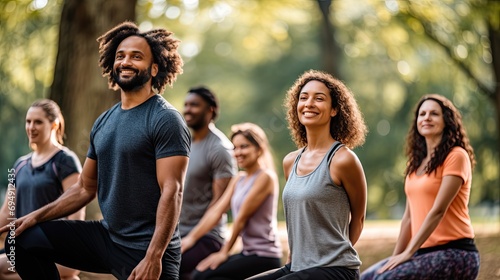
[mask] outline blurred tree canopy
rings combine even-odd
[[[374,218],[399,218],[404,205],[403,174],[406,160],[404,156],[404,140],[412,118],[411,113],[418,99],[426,93],[439,93],[451,99],[460,110],[478,160],[473,179],[471,206],[498,204],[500,195],[499,164],[499,62],[500,2],[483,0],[401,1],[358,0],[354,3],[347,0],[206,0],[112,0],[65,1],[61,0],[2,0],[0,4],[0,57],[0,127],[5,134],[0,149],[1,180],[6,181],[7,172],[17,157],[29,152],[23,124],[26,110],[35,99],[49,96],[59,102],[67,119],[67,145],[84,159],[88,145],[88,136],[93,120],[116,100],[116,94],[108,93],[106,79],[101,77],[97,62],[98,46],[95,39],[110,27],[131,16],[144,29],[160,27],[173,31],[182,42],[180,51],[185,61],[184,73],[163,96],[181,111],[188,87],[204,84],[216,91],[221,104],[221,113],[216,125],[227,134],[233,123],[249,121],[262,125],[269,137],[281,173],[281,158],[295,148],[289,135],[282,105],[286,91],[300,74],[309,69],[327,70],[342,79],[354,92],[370,130],[365,145],[355,151],[363,163],[368,183],[368,216]]]

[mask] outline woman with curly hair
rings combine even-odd
[[[473,239],[474,233],[468,211],[468,205],[471,188],[472,170],[475,164],[474,154],[461,119],[460,113],[448,99],[441,95],[432,94],[424,96],[418,103],[414,115],[414,120],[408,134],[406,144],[407,166],[405,172],[405,190],[407,198],[406,209],[403,216],[399,236],[392,256],[370,267],[363,273],[361,278],[366,280],[375,279],[476,279],[479,269],[479,255]]]
[[[367,131],[366,126],[353,95],[344,84],[327,73],[311,70],[302,74],[288,91],[285,103],[287,110],[287,118],[292,137],[299,149],[288,154],[283,161],[284,174],[287,180],[283,194],[283,199],[290,252],[285,266],[268,275],[255,277],[259,279],[359,279],[360,258],[353,246],[357,241],[363,228],[366,209],[366,200],[367,186],[363,168],[356,154],[351,149],[363,144]]]
[[[60,279],[55,263],[80,270],[111,274],[118,279],[178,279],[181,256],[181,244],[178,225],[184,180],[190,149],[190,133],[180,113],[160,95],[167,84],[171,85],[182,69],[182,61],[177,51],[179,41],[173,38],[171,32],[160,28],[142,33],[134,23],[125,21],[98,38],[100,57],[99,64],[102,68],[103,75],[109,77],[109,86],[120,91],[120,101],[105,112],[96,120],[90,133],[90,144],[81,174],[74,184],[55,201],[16,220],[16,240],[15,245],[16,269],[22,279]],[[52,220],[71,214],[93,200],[96,196],[103,216],[102,221],[80,221]],[[0,231],[10,230],[6,225]]]

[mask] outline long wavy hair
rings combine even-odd
[[[156,29],[141,33],[136,24],[132,22],[126,21],[113,28],[98,38],[99,48],[99,65],[102,69],[102,75],[108,77],[108,83],[110,88],[117,90],[118,88],[112,74],[115,58],[116,51],[120,43],[125,39],[131,36],[138,36],[144,38],[150,46],[153,58],[153,63],[158,64],[158,74],[152,78],[152,87],[158,93],[162,93],[166,85],[172,86],[178,75],[182,73],[183,62],[178,50],[180,41],[172,37],[173,33],[164,29]]]
[[[429,94],[422,97],[416,106],[414,113],[414,119],[411,127],[408,133],[406,141],[406,155],[408,159],[405,174],[406,176],[417,170],[427,155],[427,147],[425,139],[418,131],[417,120],[420,108],[425,101],[432,100],[438,103],[442,110],[445,127],[444,128],[441,141],[432,153],[431,158],[425,169],[425,173],[430,173],[436,170],[442,164],[453,147],[459,146],[467,151],[473,169],[476,163],[473,149],[470,142],[462,122],[462,118],[460,113],[450,100],[441,95],[435,94]]]
[[[297,106],[299,99],[299,95],[303,87],[310,81],[318,81],[324,84],[329,89],[332,102],[332,108],[337,109],[337,115],[333,117],[330,122],[330,133],[333,138],[341,142],[352,149],[363,144],[368,130],[365,124],[364,119],[360,111],[357,103],[351,91],[339,80],[327,73],[316,70],[309,70],[301,75],[287,92],[284,105],[287,110],[286,117],[291,136],[298,149],[307,145],[307,135],[305,126],[300,123],[297,111]]]

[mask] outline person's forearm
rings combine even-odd
[[[36,215],[36,221],[41,222],[55,219],[67,216],[74,213],[92,201],[95,197],[96,193],[84,188],[77,185],[74,185],[61,195],[58,199],[47,205],[35,211]]]
[[[359,238],[361,234],[364,224],[364,218],[360,218],[362,219],[355,220],[351,220],[350,224],[349,225],[349,238],[352,245],[355,245]]]
[[[429,237],[439,224],[444,216],[444,212],[433,211],[431,210],[423,221],[422,225],[419,230],[409,243],[406,249],[410,251],[411,253],[415,253],[421,246]]]
[[[393,253],[393,255],[396,255],[402,253],[406,248],[411,238],[411,224],[409,218],[407,219],[406,220],[404,216],[401,222],[400,231]]]
[[[247,221],[248,220],[242,221],[237,218],[234,222],[232,231],[230,239],[227,241],[221,249],[221,251],[227,253],[225,254],[229,254],[230,251],[236,242],[237,239],[240,233],[243,229]]]
[[[85,218],[85,207],[82,207],[81,209],[74,213],[67,216],[67,219],[70,220],[84,220]]]
[[[156,226],[151,241],[147,250],[146,257],[157,258],[161,258],[171,240],[179,219],[182,199],[182,193],[177,191],[172,194],[164,191],[161,196],[158,205],[156,219]]]
[[[188,236],[194,240],[198,240],[206,234],[213,228],[218,224],[222,216],[222,214],[214,208],[212,207],[206,212],[205,213],[199,223],[189,232]]]

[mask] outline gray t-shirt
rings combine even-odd
[[[349,237],[350,207],[349,199],[344,188],[335,185],[330,175],[329,167],[333,156],[340,146],[335,146],[340,142],[335,142],[319,165],[314,171],[306,175],[300,176],[296,174],[297,164],[305,148],[300,153],[295,160],[293,167],[283,193],[283,199],[289,243],[291,254],[291,271],[298,271],[314,267],[323,267],[340,266],[352,269],[359,269],[361,262],[357,253],[350,242]]]
[[[97,161],[98,179],[98,200],[103,216],[103,225],[108,230],[113,241],[123,246],[135,249],[146,250],[150,242],[155,229],[156,221],[156,213],[161,193],[156,174],[156,160],[172,156],[188,156],[190,149],[190,133],[180,113],[160,95],[155,95],[143,103],[129,110],[123,110],[120,102],[104,113],[96,120],[91,132],[89,150],[87,156]],[[167,249],[178,248],[180,244],[180,237],[177,228]]]
[[[184,187],[183,200],[179,227],[181,236],[186,236],[199,222],[205,213],[213,197],[212,188],[213,179],[228,178],[232,177],[237,173],[236,164],[232,154],[233,147],[230,141],[213,126],[205,138],[200,141],[192,143],[189,163]],[[224,237],[225,217],[207,234],[222,243]]]

